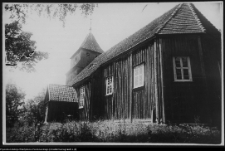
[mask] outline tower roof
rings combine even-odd
[[[80,48],[82,48],[92,51],[99,53],[103,53],[104,51],[101,49],[94,36],[90,31],[89,34],[88,34],[78,50],[70,57],[73,58]]]
[[[158,34],[159,35],[168,34],[192,34],[190,33],[199,34],[204,34],[202,33],[211,34],[221,34],[202,14],[197,10],[193,4],[187,3],[183,3],[177,5],[170,10],[165,13],[161,16],[157,18],[144,27],[139,30],[127,38],[123,40],[105,52],[94,59],[86,68],[70,81],[70,86],[88,77],[102,65],[106,63],[112,59],[129,50],[139,44],[153,37]]]
[[[92,33],[90,32],[86,37],[82,44],[81,44],[80,48],[82,48],[86,49],[100,53],[103,53],[104,52],[100,47]]]

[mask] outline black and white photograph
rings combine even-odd
[[[80,3],[48,2],[44,3],[32,2],[2,2],[2,69],[3,73],[2,110],[2,134],[3,145],[62,145],[76,145],[80,146],[97,145],[134,145],[155,146],[159,145],[219,146],[224,145],[224,107],[223,84],[223,1],[207,1],[205,2],[171,2],[87,3]]]

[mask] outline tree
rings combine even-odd
[[[41,134],[41,127],[43,126],[45,118],[45,108],[46,106],[45,101],[46,89],[43,89],[39,94],[32,99],[28,100],[26,104],[24,106],[24,115],[20,122],[23,122],[25,125],[26,123],[30,126],[34,126],[35,131],[34,133],[35,141],[39,141]]]
[[[8,65],[16,67],[20,66],[20,69],[28,71],[28,72],[35,71],[35,69],[34,67],[37,62],[43,59],[47,59],[48,57],[48,53],[41,52],[35,51],[36,47],[35,44],[36,42],[31,40],[32,33],[24,32],[23,32],[21,28],[22,28],[21,23],[20,25],[18,21],[14,21],[14,22],[9,24],[5,24],[5,47],[7,64],[5,65]]]
[[[25,3],[18,3],[14,4],[10,3],[11,4],[5,4],[4,9],[5,7],[5,11],[9,11],[11,13],[10,18],[17,18],[17,20],[20,20],[24,24],[29,13],[34,12],[38,13],[39,17],[40,16],[44,14],[48,16],[50,18],[57,18],[64,23],[62,24],[65,25],[65,20],[68,13],[73,14],[74,14],[78,7],[83,12],[80,12],[86,16],[87,16],[93,13],[95,7],[99,6],[98,5],[94,3],[83,3],[85,4],[77,3],[72,3],[64,4],[66,3],[51,4],[53,3],[48,4],[36,3],[38,4],[31,3],[27,4],[29,3],[23,4]]]
[[[7,127],[12,127],[18,120],[20,115],[23,111],[22,108],[20,108],[24,103],[25,93],[19,88],[14,84],[7,84],[6,87],[6,121]]]
[[[32,33],[24,32],[21,30],[22,24],[26,22],[26,18],[29,13],[36,12],[39,16],[46,15],[50,18],[57,18],[63,22],[63,27],[65,24],[65,20],[68,13],[74,14],[77,8],[79,8],[85,16],[92,14],[93,11],[97,4],[61,4],[63,3],[55,4],[44,4],[36,3],[38,4],[30,3],[10,3],[4,5],[5,11],[10,13],[10,18],[14,20],[13,22],[5,25],[5,35],[6,39],[5,41],[6,49],[5,47],[6,55],[6,61],[7,59],[6,65],[18,67],[18,63],[22,63],[20,69],[24,69],[29,72],[36,71],[34,67],[38,61],[49,58],[47,53],[34,51],[36,47],[35,46],[35,41],[31,41],[30,38],[32,35]]]
[[[43,123],[45,118],[45,99],[46,91],[44,88],[39,94],[32,99],[29,99],[24,106],[25,113],[24,118],[24,122],[28,122],[29,124],[30,125],[35,124],[35,126],[39,123]]]

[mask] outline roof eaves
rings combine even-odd
[[[204,32],[192,32],[194,33],[186,32],[188,33],[180,32],[181,33],[177,32],[175,33],[170,33],[169,35],[187,35],[197,34],[201,34],[202,35],[207,33]],[[164,36],[162,35],[168,35],[167,33],[160,33],[156,35]]]
[[[180,3],[178,7],[177,5],[177,7],[171,15],[171,17],[167,18],[169,19],[162,24],[164,25],[160,25],[162,26],[154,33],[158,34],[163,28],[164,26],[165,28],[165,26],[172,18],[181,7],[183,4],[182,2],[181,5]]]

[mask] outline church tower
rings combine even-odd
[[[90,31],[88,35],[87,35],[85,39],[77,51],[72,55],[70,59],[71,59],[71,68],[67,74],[66,84],[68,84],[68,81],[72,79],[75,76],[81,72],[91,61],[99,55],[104,52],[100,47],[91,31]]]

